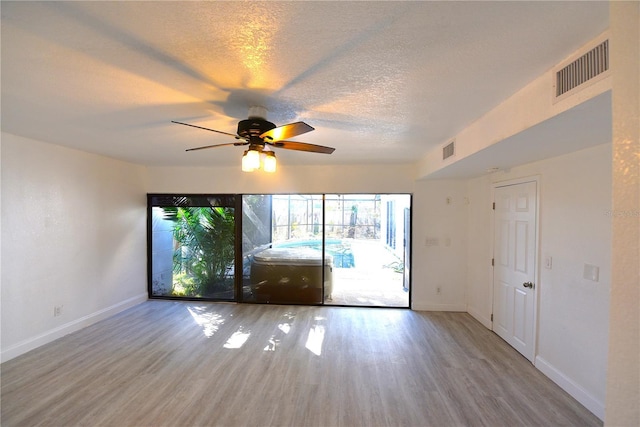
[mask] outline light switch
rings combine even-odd
[[[593,281],[598,282],[599,280],[599,267],[594,265],[586,264],[584,266],[584,271],[583,275],[584,279]]]
[[[552,269],[552,258],[551,256],[547,256],[544,261],[544,265],[546,269]]]

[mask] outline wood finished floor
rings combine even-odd
[[[563,391],[493,333],[464,313],[426,313],[407,310],[149,301],[113,317],[9,361],[1,365],[1,426],[428,426],[597,426],[603,423]]]

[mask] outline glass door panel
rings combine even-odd
[[[235,300],[235,195],[205,196],[173,196],[149,195],[150,220],[150,244],[151,258],[149,292],[151,297],[190,298],[197,298],[217,300]]]
[[[322,195],[243,195],[243,301],[249,301],[265,303],[321,304],[325,298],[325,287],[331,290],[332,259],[323,257],[323,233],[322,222],[323,200]]]
[[[409,255],[410,194],[349,194],[347,195],[326,195],[325,208],[325,250],[327,255],[333,258],[332,290],[327,304],[356,306],[409,307]]]

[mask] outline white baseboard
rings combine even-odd
[[[489,330],[492,330],[492,323],[490,317],[487,317],[483,315],[478,311],[472,307],[467,307],[467,312]]]
[[[466,306],[459,304],[437,304],[414,301],[412,303],[412,310],[417,311],[434,311],[457,312],[466,312]]]
[[[112,316],[124,310],[148,300],[147,292],[118,303],[106,308],[82,317],[59,326],[46,332],[18,343],[6,349],[3,349],[0,355],[0,362],[4,362],[14,358],[34,349],[102,320]]]
[[[594,397],[581,387],[541,357],[537,356],[534,363],[537,369],[543,373],[595,415],[602,420],[604,420],[605,410],[605,404]]]

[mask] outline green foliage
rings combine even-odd
[[[195,285],[193,277],[188,275],[184,273],[178,273],[174,275],[173,282],[173,286],[171,294],[173,296],[200,296],[198,286]]]
[[[175,244],[175,249],[173,258],[174,274],[174,294],[185,294],[182,296],[206,296],[212,293],[226,289],[225,278],[229,269],[233,267],[234,257],[235,224],[233,208],[223,207],[178,207],[164,208],[166,218],[175,222],[173,233]]]

